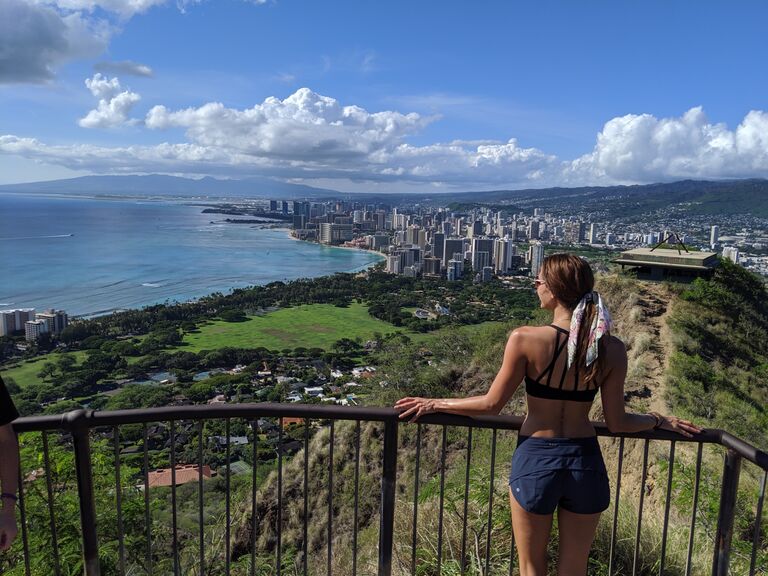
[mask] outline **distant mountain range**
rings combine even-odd
[[[161,175],[142,176],[88,176],[70,179],[7,185],[0,186],[0,192],[26,192],[31,193],[133,196],[162,196],[228,198],[314,199],[355,198],[367,203],[379,202],[392,204],[421,202],[425,204],[460,206],[485,204],[515,206],[523,208],[533,205],[546,209],[607,210],[614,214],[629,216],[650,213],[673,204],[686,206],[686,212],[693,214],[717,214],[728,215],[747,214],[768,219],[768,179],[751,179],[720,181],[696,181],[692,180],[644,185],[510,190],[420,194],[344,193],[329,189],[286,183],[262,177],[257,177],[239,180],[223,180],[210,177],[195,179]]]
[[[162,175],[128,175],[124,176],[87,176],[69,179],[6,185],[0,186],[0,192],[18,192],[58,194],[79,194],[93,196],[155,196],[236,198],[253,197],[279,199],[287,199],[326,196],[340,196],[337,191],[281,182],[267,178],[257,177],[239,180],[226,180],[209,177],[194,179]]]

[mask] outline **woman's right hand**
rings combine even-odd
[[[435,399],[416,397],[406,397],[397,401],[393,407],[401,412],[399,418],[404,420],[412,416],[408,422],[414,423],[420,417],[424,415],[436,412],[435,407]]]

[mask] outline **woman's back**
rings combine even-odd
[[[525,333],[527,365],[525,377],[527,392],[528,414],[520,434],[526,436],[576,438],[594,436],[595,432],[589,420],[589,414],[593,398],[603,379],[599,377],[594,381],[587,383],[583,371],[575,364],[567,368],[567,349],[568,330],[560,326],[523,327]],[[624,345],[615,338],[606,338],[605,348]],[[611,367],[607,365],[603,372],[607,374]],[[616,357],[608,352],[607,358]]]

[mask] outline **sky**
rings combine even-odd
[[[768,33],[768,3],[761,0],[733,2],[698,0],[483,2],[434,1],[158,0],[0,0],[0,185],[94,174],[168,174],[191,177],[243,178],[258,176],[352,192],[413,192],[647,183],[679,180],[768,177]]]

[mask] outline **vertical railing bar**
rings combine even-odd
[[[50,464],[48,435],[48,431],[42,431],[43,451],[46,482],[46,486],[48,501],[49,517],[52,541],[51,540],[54,563],[54,570],[55,576],[60,576],[61,571],[60,566],[60,561],[58,547],[57,529],[55,520],[54,505],[53,490]]]
[[[91,453],[88,420],[93,411],[78,410],[69,413],[65,417],[66,426],[72,434],[77,480],[83,550],[84,572],[85,576],[98,576],[102,573],[99,559],[97,522],[94,495],[93,478],[91,459]]]
[[[420,478],[420,461],[421,443],[422,425],[417,422],[416,447],[414,481],[413,512],[412,535],[411,566],[411,575],[415,576],[416,572],[417,533],[418,507],[419,484]]]
[[[119,428],[116,424],[113,429],[115,468],[115,485],[117,521],[119,562],[119,574],[125,575],[125,552],[124,531],[122,511],[122,504],[121,471],[119,435]]]
[[[26,517],[26,500],[24,488],[24,483],[22,473],[21,462],[19,462],[18,477],[18,501],[20,518],[19,518],[21,530],[23,552],[24,558],[25,576],[31,576],[31,571],[29,545]]]
[[[355,462],[354,485],[354,502],[353,525],[353,555],[352,572],[353,576],[357,575],[357,553],[358,531],[359,482],[361,426],[360,420],[357,420],[355,431]]]
[[[226,460],[225,501],[225,516],[226,520],[225,533],[225,573],[229,576],[231,568],[231,498],[230,494],[231,490],[231,420],[228,416],[225,420],[225,432],[226,436],[225,455]]]
[[[447,426],[443,424],[442,429],[441,467],[440,474],[439,512],[438,531],[437,558],[437,573],[441,575],[442,558],[443,536],[444,497],[445,477],[446,452],[447,448]]]
[[[644,442],[643,458],[640,493],[635,542],[633,558],[632,576],[636,576],[638,573],[639,549],[641,534],[643,510],[645,491],[647,476],[647,468],[649,448],[649,441],[647,438]]]
[[[144,496],[145,520],[146,542],[146,570],[148,574],[152,573],[151,529],[150,505],[149,468],[148,445],[148,428],[146,422],[143,425],[143,453],[144,475]]]
[[[674,465],[676,441],[672,440],[670,443],[668,473],[665,502],[663,531],[662,533],[661,554],[659,570],[659,576],[663,576],[664,574],[666,548],[668,532],[668,527],[671,499],[672,485]]]
[[[612,574],[615,561],[615,550],[617,533],[619,504],[620,499],[621,481],[624,453],[624,444],[625,440],[622,436],[619,443],[616,487],[615,491],[613,517],[610,544],[609,555],[608,574]]]
[[[283,464],[282,460],[283,452],[283,419],[281,416],[278,420],[278,439],[277,450],[278,462],[277,471],[278,475],[277,496],[276,539],[277,537],[276,556],[276,574],[280,576],[282,569],[282,482]]]
[[[205,574],[204,527],[204,513],[203,478],[204,456],[203,448],[204,422],[202,419],[198,421],[198,491],[199,533],[198,538],[200,575]]]
[[[303,497],[303,516],[304,520],[303,525],[303,572],[304,576],[308,576],[308,523],[309,519],[308,514],[308,488],[309,466],[309,438],[310,418],[305,419],[304,442],[304,460]]]
[[[509,572],[509,576],[513,576],[513,572],[515,555],[515,546],[514,531],[510,528],[510,549]],[[519,430],[517,434],[519,440]],[[511,497],[511,491],[510,494]]]
[[[489,506],[488,515],[488,524],[486,544],[485,574],[490,574],[491,540],[493,513],[494,479],[495,481],[495,465],[497,441],[497,429],[494,427],[492,435],[491,463],[490,468]]]
[[[176,484],[176,468],[175,445],[175,420],[170,420],[170,453],[171,475],[171,489],[172,511],[172,543],[174,570],[175,576],[179,576],[180,572],[179,558],[178,539]]]
[[[327,575],[332,576],[332,539],[333,517],[333,464],[334,448],[335,426],[335,421],[331,419],[330,424],[329,453],[328,472],[329,476],[328,497],[328,519],[327,566]]]
[[[471,471],[471,458],[473,435],[473,428],[468,425],[467,442],[464,495],[463,510],[463,521],[461,547],[461,568],[460,566],[461,576],[464,576],[466,569],[466,554],[467,532],[468,503],[469,499],[470,469]]]
[[[756,511],[755,524],[753,536],[753,545],[751,555],[749,576],[753,576],[755,572],[757,551],[759,547],[763,507],[766,488],[766,483],[768,479],[768,469],[762,477],[761,486]]]
[[[256,554],[256,535],[257,519],[256,515],[257,485],[258,446],[258,423],[256,419],[250,422],[253,433],[252,456],[252,474],[251,503],[251,555],[250,576],[255,576]]]
[[[692,559],[694,540],[696,516],[699,495],[699,491],[701,468],[703,448],[703,443],[699,443],[697,454],[695,473],[695,479],[691,517],[689,538],[685,572],[685,576],[690,576],[692,567]]]
[[[395,497],[397,466],[398,430],[399,420],[395,417],[384,422],[384,436],[380,507],[380,517],[378,559],[378,576],[390,576],[392,566]]]
[[[734,521],[741,464],[741,456],[734,450],[728,449],[724,457],[723,476],[715,542],[715,549],[712,572],[714,576],[727,576],[729,569],[731,547]]]

